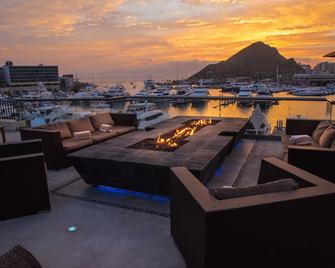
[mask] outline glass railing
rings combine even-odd
[[[8,99],[0,101],[0,118],[10,118],[26,121],[28,125],[35,126],[83,117],[93,113],[108,111],[115,112],[134,112],[135,109],[145,106],[150,106],[147,111],[155,108],[170,117],[179,116],[193,116],[253,118],[253,121],[258,120],[261,124],[262,128],[254,132],[263,135],[280,135],[280,129],[285,127],[285,122],[287,118],[335,119],[335,110],[326,97],[296,97],[285,95],[282,96],[266,97],[239,98],[231,95],[219,95],[205,98],[183,97],[130,97],[108,98],[70,99],[52,99],[36,100]],[[127,111],[132,103],[133,111]],[[249,133],[253,133],[252,126]],[[142,112],[138,109],[138,114]]]

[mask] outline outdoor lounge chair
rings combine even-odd
[[[42,150],[41,140],[33,140],[20,143],[12,143],[0,144],[0,180],[1,184],[0,189],[0,220],[2,220],[37,213],[41,211],[46,211],[50,210],[50,206],[46,173]]]
[[[335,206],[335,185],[307,172],[275,158],[262,159],[261,169],[258,183],[264,183],[284,178],[293,178],[299,185],[299,189],[290,191],[264,194],[223,200],[217,200],[201,182],[196,178],[184,167],[171,167],[171,233],[189,268],[233,267],[333,267],[332,246],[334,242],[335,234],[334,228],[335,220],[332,214]]]
[[[286,124],[286,133],[282,137],[283,148],[285,156],[287,162],[293,165],[305,170],[322,178],[330,181],[335,182],[335,172],[333,166],[335,162],[335,147],[329,148],[325,148],[320,146],[317,142],[313,142],[311,145],[305,146],[290,145],[289,142],[291,135],[307,135],[312,136],[313,132],[321,121],[322,120],[300,119],[287,119]]]

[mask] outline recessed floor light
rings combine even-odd
[[[77,228],[76,226],[71,226],[67,228],[67,231],[70,232],[74,232],[78,229]]]

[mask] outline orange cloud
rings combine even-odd
[[[314,64],[325,59],[321,56],[335,49],[335,18],[333,14],[334,0],[275,0],[271,2],[263,0],[208,0],[176,0],[172,1],[156,0],[121,0],[111,1],[75,0],[71,1],[59,0],[33,0],[21,2],[11,1],[4,2],[0,14],[0,61],[11,59],[19,63],[48,63],[58,64],[67,72],[108,71],[147,68],[172,62],[188,63],[197,60],[204,63],[224,60],[242,48],[256,41],[263,41],[278,48],[285,57],[294,57],[301,61]]]

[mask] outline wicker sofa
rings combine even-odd
[[[332,246],[335,236],[334,228],[335,220],[331,213],[335,206],[335,185],[314,175],[275,158],[262,159],[261,169],[258,183],[264,183],[284,178],[293,178],[299,185],[299,189],[291,191],[264,194],[223,200],[217,200],[201,182],[196,178],[184,167],[171,168],[171,233],[186,262],[188,268],[237,267],[333,267],[333,259]]]
[[[66,167],[71,165],[71,161],[66,157],[66,155],[75,151],[86,147],[130,132],[136,130],[137,126],[136,114],[106,113],[101,113],[88,117],[64,122],[40,126],[36,128],[24,128],[20,130],[21,140],[41,139],[46,162],[48,169],[57,169]],[[79,140],[73,138],[73,133],[81,131],[85,131],[90,130],[92,138]],[[113,125],[111,132],[103,132],[99,131],[100,124],[108,124]]]
[[[317,142],[313,141],[311,145],[304,146],[290,145],[290,137],[293,135],[307,135],[312,136],[313,132],[317,127],[322,120],[300,119],[287,119],[286,124],[286,133],[282,137],[283,150],[285,157],[285,161],[291,164],[307,171],[325,179],[335,182],[335,172],[332,166],[335,162],[335,147],[327,148],[321,147]]]

